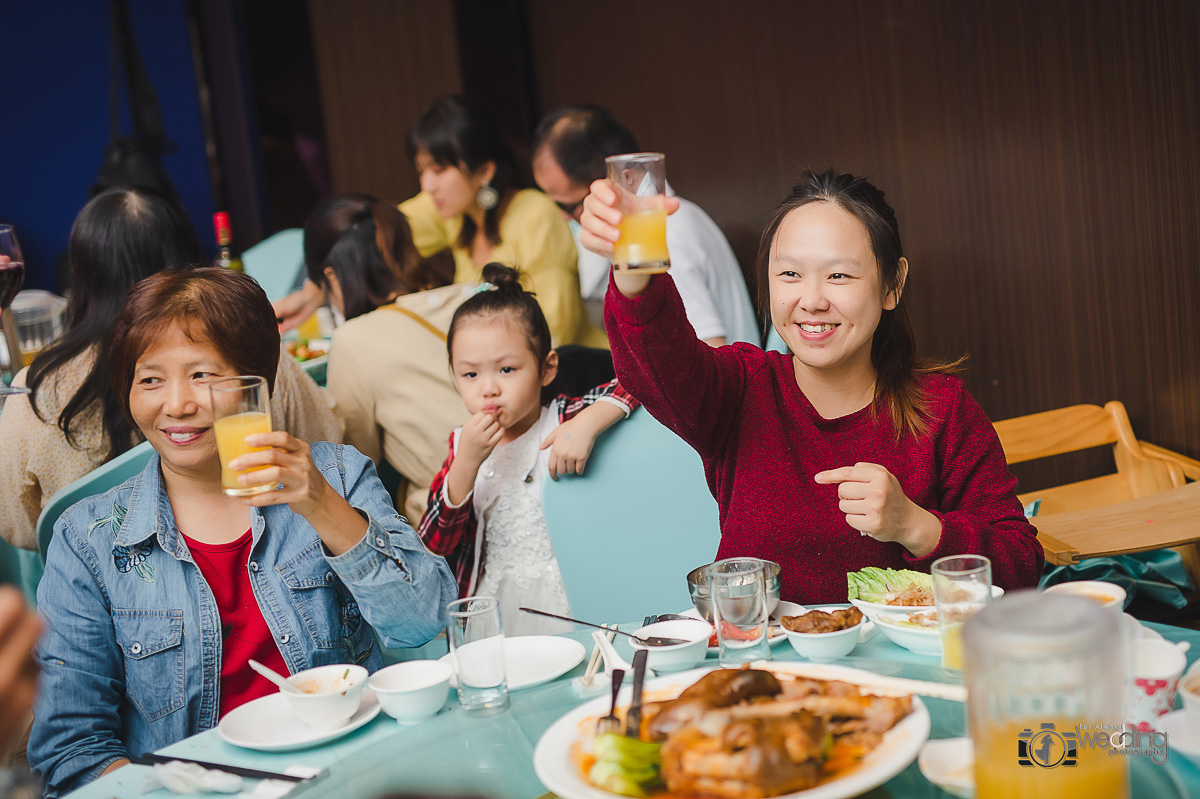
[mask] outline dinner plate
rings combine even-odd
[[[504,642],[507,686],[509,690],[518,690],[546,683],[566,673],[582,662],[587,653],[585,646],[577,641],[566,637],[533,635],[506,638]],[[454,666],[452,655],[448,654],[439,659]],[[456,679],[451,676],[451,687],[457,687]]]
[[[810,789],[782,795],[799,799],[844,799],[857,796],[885,782],[900,772],[915,760],[930,731],[930,715],[918,696],[913,696],[913,710],[906,718],[885,734],[881,743],[858,764],[839,777]],[[539,740],[534,753],[534,766],[537,777],[548,790],[562,799],[614,799],[617,795],[588,783],[577,767],[571,751],[578,739],[580,725],[590,717],[598,718],[607,712],[610,698],[604,695],[587,702],[566,713],[550,726]],[[753,665],[776,673],[850,682],[876,679],[876,674],[839,665],[792,662],[761,662]],[[701,668],[646,680],[645,691],[657,699],[677,694],[715,668]],[[622,692],[620,703],[628,705],[631,689],[627,686]]]
[[[337,739],[365,725],[377,716],[381,709],[375,694],[364,687],[359,708],[345,725],[329,729],[318,729],[307,726],[293,713],[286,697],[279,693],[274,693],[249,702],[228,713],[218,724],[218,734],[226,743],[243,748],[268,752],[281,752],[305,749]]]

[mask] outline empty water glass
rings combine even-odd
[[[720,666],[733,667],[756,660],[769,660],[771,656],[768,635],[769,614],[765,585],[765,563],[758,558],[731,558],[714,563],[710,568],[709,575],[714,621],[717,630]]]
[[[480,595],[455,601],[447,604],[449,649],[455,666],[458,692],[461,706],[468,711],[489,712],[499,711],[508,707],[509,701],[506,679],[504,637],[498,599]]]

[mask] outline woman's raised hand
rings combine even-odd
[[[894,541],[903,545],[915,556],[922,557],[933,551],[940,539],[941,523],[938,517],[908,499],[894,475],[881,465],[859,461],[855,466],[822,471],[813,477],[818,484],[834,484],[838,486],[839,510],[845,514],[849,526],[880,541]]]
[[[322,290],[309,280],[305,280],[301,288],[272,302],[273,309],[279,324],[280,334],[299,326],[303,322],[325,302],[325,295]]]
[[[255,470],[238,476],[238,482],[246,487],[268,483],[275,486],[273,490],[247,498],[246,504],[258,507],[286,504],[297,514],[306,517],[315,512],[334,492],[313,461],[309,445],[283,430],[246,436],[248,446],[270,448],[245,454],[233,460],[229,465],[232,471]]]

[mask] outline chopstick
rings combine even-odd
[[[260,770],[199,760],[185,757],[167,756],[151,753],[139,757],[135,756],[128,758],[132,764],[145,765],[164,764],[176,761],[195,764],[210,770],[214,770],[249,778],[298,782],[304,782],[314,777],[302,777],[281,773]]]
[[[589,659],[585,672],[581,680],[581,684],[585,687],[590,688],[593,684],[595,674],[598,668],[601,657],[601,650],[598,643],[594,648]],[[604,633],[610,642],[615,638],[615,634],[611,632]],[[608,624],[601,625],[606,629],[610,628]]]
[[[849,683],[868,691],[876,690],[896,694],[911,694],[965,703],[967,698],[965,685],[951,684],[874,674],[866,672],[849,677],[841,674],[832,674],[824,670],[817,664],[785,662],[772,663],[763,667],[785,674],[824,680],[837,680]]]

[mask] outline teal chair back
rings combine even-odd
[[[599,438],[583,475],[544,481],[543,502],[552,544],[561,570],[572,614],[579,619],[601,622],[640,621],[646,614],[679,612],[691,607],[686,581],[687,571],[714,561],[720,536],[718,507],[709,490],[698,453],[641,408]]]
[[[119,485],[142,470],[153,452],[150,442],[144,442],[108,462],[101,465],[89,473],[57,492],[43,508],[37,524],[38,545],[41,558],[44,563],[55,524],[64,511],[77,502],[87,497],[103,493]]]
[[[259,283],[272,301],[289,294],[298,281],[304,268],[303,253],[303,229],[293,228],[278,232],[246,250],[241,256],[245,271]]]

